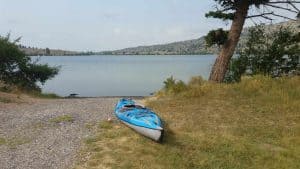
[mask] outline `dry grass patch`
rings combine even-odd
[[[19,135],[8,138],[0,138],[0,146],[3,145],[5,145],[12,149],[15,149],[17,146],[29,143],[31,142],[31,139],[27,137],[21,136],[17,136]]]
[[[6,140],[6,143],[9,147],[14,149],[15,148],[20,145],[26,144],[31,142],[31,139],[26,137],[20,136],[15,136],[17,137],[13,137]]]
[[[11,99],[5,98],[0,97],[0,102],[5,103],[9,103],[13,102]]]
[[[6,142],[6,140],[5,139],[0,137],[0,146],[5,144]]]
[[[70,115],[61,115],[63,116],[59,116],[52,119],[50,119],[50,122],[56,123],[71,122],[71,123],[74,122],[74,118]]]
[[[20,102],[22,101],[19,95],[15,94],[13,94],[2,92],[0,90],[0,103],[9,103]]]

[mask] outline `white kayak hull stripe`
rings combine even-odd
[[[137,132],[156,141],[160,141],[163,133],[163,130],[159,130],[151,129],[139,126],[133,125],[124,121],[121,120],[122,122],[128,126],[133,129]]]

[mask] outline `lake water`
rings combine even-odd
[[[47,63],[52,66],[61,66],[61,69],[58,75],[54,78],[46,82],[46,83],[42,88],[43,92],[48,92],[55,93],[62,96],[67,96],[71,93],[76,93],[83,97],[112,96],[147,96],[163,87],[163,81],[168,77],[172,76],[176,79],[182,80],[186,82],[193,76],[201,76],[207,79],[213,63],[216,57],[211,55],[170,55],[166,56],[152,55],[147,56],[135,55],[126,55],[122,56],[108,55],[102,55],[98,56],[44,56],[40,57],[40,63]]]

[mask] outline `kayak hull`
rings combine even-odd
[[[153,129],[143,127],[134,125],[131,124],[121,120],[124,124],[131,128],[142,135],[143,135],[155,141],[160,142],[162,141],[164,131],[163,130]]]

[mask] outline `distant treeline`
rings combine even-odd
[[[26,46],[22,45],[18,45],[19,49],[24,52],[27,56],[69,56],[86,55],[93,55],[96,53],[92,52],[88,51],[89,52],[84,52],[70,51],[57,49],[41,48]]]

